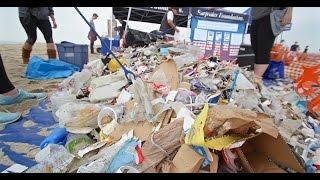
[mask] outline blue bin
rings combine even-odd
[[[74,65],[80,68],[80,70],[82,70],[84,65],[88,63],[88,45],[80,44],[76,44],[69,42],[63,41],[59,44],[56,44],[59,57],[59,59],[63,61]]]
[[[111,40],[108,38],[102,38],[103,41],[106,42],[106,46],[105,43],[101,42],[101,54],[103,55],[107,55],[109,52],[108,48],[109,49],[118,48],[120,45],[120,41],[119,39],[115,39]]]

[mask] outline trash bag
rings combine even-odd
[[[284,77],[284,65],[283,61],[277,62],[274,61],[270,61],[270,63],[266,71],[263,76],[263,78],[268,79],[283,79]]]
[[[148,33],[132,29],[128,29],[128,31],[125,37],[125,48],[128,48],[129,46],[136,47],[141,47],[149,45],[151,42],[151,40]]]
[[[64,78],[71,76],[74,73],[80,71],[79,67],[76,66],[59,60],[45,60],[37,56],[33,56],[30,60],[28,64],[27,69],[25,73],[25,75],[28,79],[43,80],[53,79]]]
[[[154,30],[149,33],[149,34],[151,42],[156,42],[158,39],[163,40],[165,35],[165,33],[158,30]]]

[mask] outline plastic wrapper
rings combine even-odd
[[[46,165],[49,165],[54,173],[63,173],[67,171],[67,166],[72,162],[73,158],[73,157],[67,150],[64,146],[54,144],[50,144],[36,154],[35,159],[38,163]]]

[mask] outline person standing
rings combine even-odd
[[[299,46],[297,41],[295,41],[295,43],[291,46],[290,51],[295,51],[293,52],[297,51],[297,50]]]
[[[33,45],[34,45],[37,39],[37,27],[41,31],[46,41],[47,45],[47,50],[48,58],[51,59],[55,59],[56,57],[56,51],[52,36],[52,28],[57,28],[56,19],[55,21],[53,7],[18,7],[19,18],[22,25],[28,37],[22,48],[22,59],[24,64],[28,64]],[[52,23],[52,27],[49,18],[50,16]]]
[[[306,46],[303,52],[303,53],[307,53],[308,51],[309,46]]]
[[[270,59],[270,52],[275,40],[276,36],[280,34],[282,29],[278,27],[283,27],[286,25],[291,23],[292,15],[292,7],[252,7],[251,15],[252,17],[252,22],[250,30],[251,44],[255,55],[254,74],[254,82],[257,88],[261,89],[262,77],[269,65]],[[276,12],[282,13],[281,15],[277,15]]]
[[[176,19],[175,15],[177,15],[178,14],[177,7],[169,7],[169,9],[165,14],[162,19],[160,28],[159,30],[166,34],[169,34],[174,35],[175,32],[180,32],[178,28],[176,26]]]
[[[94,54],[94,43],[97,39],[97,34],[96,36],[95,30],[94,19],[95,21],[98,17],[99,16],[95,13],[94,12],[90,21],[90,24],[92,28],[90,28],[90,30],[88,34],[88,38],[90,41],[90,48],[91,54]]]

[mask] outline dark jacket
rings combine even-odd
[[[39,20],[48,20],[50,15],[54,14],[53,7],[18,7],[19,16],[20,18],[24,18],[29,16],[33,16],[35,17]]]
[[[174,35],[175,31],[175,29],[174,29],[168,24],[167,15],[167,13],[170,11],[166,12],[162,19],[160,29],[158,29],[166,34],[169,34]],[[176,26],[176,18],[174,15],[173,22]]]

